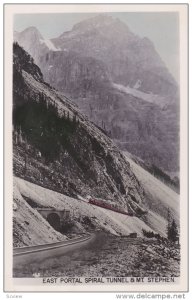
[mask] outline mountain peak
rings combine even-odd
[[[109,25],[113,23],[114,22],[114,18],[110,16],[102,14],[100,14],[95,16],[82,21],[81,21],[73,26],[73,29],[75,29],[85,25],[88,25],[89,23],[90,26],[97,27],[105,25]]]
[[[28,27],[21,32],[20,31],[20,35],[25,36],[25,35],[29,35],[37,38],[41,38],[43,39],[42,35],[41,34],[38,29],[34,26],[29,26],[31,27]]]
[[[28,31],[33,32],[38,32],[39,34],[39,30],[34,26],[31,26],[27,27],[27,28],[22,31],[24,32],[28,32],[26,31],[30,32]]]
[[[117,18],[104,14],[99,14],[94,17],[84,20],[78,23],[73,26],[72,31],[87,31],[97,29],[101,29],[114,27],[120,29],[121,31],[123,30],[127,32],[129,32],[129,30],[128,26]]]

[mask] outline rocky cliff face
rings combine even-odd
[[[83,113],[110,136],[121,149],[126,150],[150,163],[154,164],[166,171],[178,171],[179,167],[179,106],[178,87],[150,41],[146,38],[142,39],[132,33],[124,23],[111,17],[101,15],[77,24],[69,31],[50,41],[52,47],[42,48],[42,42],[36,42],[37,47],[32,47],[29,37],[24,32],[17,34],[16,40],[33,56],[40,67],[46,81],[66,95],[71,97]],[[36,34],[37,40],[42,41],[42,37]]]
[[[84,55],[101,60],[109,69],[113,81],[124,85],[128,85],[132,87],[136,84],[137,80],[141,81],[140,90],[147,92],[151,92],[155,94],[162,94],[173,93],[177,90],[176,83],[168,71],[165,65],[156,51],[151,41],[147,38],[141,38],[132,33],[126,25],[119,20],[109,16],[104,15],[100,15],[93,18],[80,22],[73,27],[71,31],[65,33],[51,41],[62,50],[69,51],[73,50],[80,55]]]
[[[13,131],[14,159],[14,173],[18,176],[30,181],[66,194],[77,197],[77,195],[86,196],[99,197],[113,201],[126,210],[131,211],[135,214],[141,214],[144,210],[144,197],[143,190],[139,182],[131,170],[127,161],[110,139],[103,132],[84,117],[74,105],[70,103],[67,99],[44,82],[39,68],[32,62],[30,57],[18,44],[14,44],[14,59],[13,98],[14,102],[13,117],[14,133]]]
[[[75,98],[79,98],[81,97],[85,98],[94,94],[103,87],[111,87],[110,75],[106,67],[100,60],[90,57],[80,56],[76,53],[72,51],[63,51],[55,52],[51,51],[44,56],[39,57],[39,65],[43,68],[44,72],[44,79],[59,90],[66,93]]]
[[[16,41],[32,56],[36,63],[38,62],[38,58],[42,55],[43,55],[49,51],[58,51],[61,49],[56,48],[52,43],[50,40],[46,40],[37,29],[37,28],[32,26],[27,28],[24,31],[20,32],[15,31],[14,34],[14,41]]]

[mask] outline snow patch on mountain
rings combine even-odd
[[[54,65],[49,65],[48,68],[49,71],[53,66]]]
[[[138,79],[135,84],[133,88],[135,89],[139,89],[141,87],[142,81]]]
[[[139,90],[137,89],[140,87],[139,83],[135,83],[137,84],[132,88],[128,86],[120,85],[122,84],[113,83],[113,87],[126,94],[131,95],[135,97],[151,103],[155,103],[161,105],[164,98],[158,95],[156,95],[152,93],[146,93]]]
[[[60,51],[61,49],[60,48],[56,48],[54,44],[53,44],[51,40],[47,39],[40,39],[40,43],[43,44],[43,43],[47,46],[49,50],[54,51]]]

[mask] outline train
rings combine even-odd
[[[105,202],[101,200],[91,199],[89,199],[88,203],[89,203],[93,205],[101,207],[112,211],[117,212],[121,214],[130,216],[134,216],[135,215],[131,212],[126,212],[117,207],[113,204],[110,204]]]

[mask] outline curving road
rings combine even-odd
[[[13,267],[15,267],[19,265],[25,265],[35,261],[35,262],[42,261],[47,258],[49,257],[53,257],[60,256],[70,251],[72,251],[86,245],[95,239],[95,234],[87,234],[86,236],[73,239],[61,242],[54,243],[34,246],[25,247],[17,248],[13,249]]]

